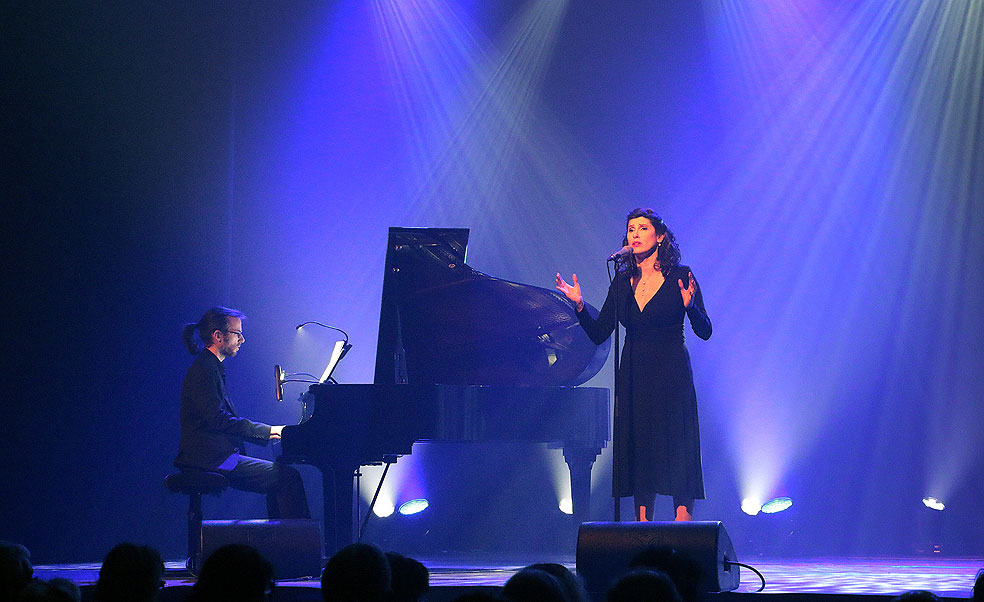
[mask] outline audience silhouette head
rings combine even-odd
[[[894,597],[891,602],[940,602],[940,598],[932,592],[925,590],[911,590]]]
[[[548,573],[558,580],[564,591],[566,599],[570,602],[589,602],[589,598],[583,584],[578,577],[565,566],[558,563],[539,563],[528,566],[527,568],[539,570]]]
[[[0,540],[0,602],[11,602],[20,590],[30,582],[33,576],[33,567],[30,553],[25,546],[9,541]]]
[[[151,602],[155,600],[163,584],[164,566],[161,556],[155,548],[130,543],[121,543],[109,551],[104,560],[99,573],[99,578],[96,585],[94,598],[96,602]]]
[[[699,583],[702,576],[700,566],[692,558],[669,547],[652,547],[639,552],[630,562],[630,568],[637,568],[652,569],[664,573],[672,582],[678,593],[684,602],[695,602],[700,599]]]
[[[681,602],[681,599],[671,579],[662,571],[647,569],[637,569],[620,578],[609,590],[607,596],[607,602]]]
[[[461,595],[453,599],[452,602],[501,602],[500,598],[486,590],[480,590],[464,594]]]
[[[322,597],[325,602],[387,602],[391,594],[391,572],[390,565],[385,555],[372,544],[356,543],[344,547],[331,557],[323,570],[321,579]]]
[[[80,602],[81,598],[80,590],[73,582],[63,578],[54,578],[47,581],[36,579],[32,580],[22,588],[15,598],[18,602]]]
[[[418,602],[429,589],[429,573],[424,565],[413,559],[394,552],[389,552],[385,554],[390,567],[391,578],[392,602]]]
[[[273,568],[270,562],[251,546],[239,544],[229,544],[214,551],[204,562],[198,579],[188,599],[193,602],[262,602],[272,591],[275,585]]]
[[[502,589],[502,598],[511,602],[569,602],[564,587],[558,579],[548,572],[530,567],[526,567],[515,574],[506,582]]]

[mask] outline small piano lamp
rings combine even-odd
[[[307,321],[298,325],[294,328],[299,331],[305,326],[311,324],[341,332],[345,338],[336,347],[325,371],[320,380],[310,373],[289,373],[279,364],[274,366],[275,374],[276,397],[278,401],[283,401],[283,384],[290,382],[302,382],[312,384],[327,382],[337,364],[352,347],[347,333],[342,329],[315,321]],[[303,376],[308,378],[295,379],[294,376]]]
[[[296,326],[296,330],[300,330],[304,327],[310,325],[316,325],[328,329],[335,330],[341,333],[344,337],[344,340],[347,346],[348,345],[349,337],[347,333],[340,328],[322,323],[317,321],[306,321]]]
[[[297,331],[308,325],[316,325],[328,329],[335,330],[343,334],[344,340],[336,342],[328,363],[321,377],[317,382],[324,383],[328,382],[335,383],[331,376],[338,364],[353,346],[349,342],[349,335],[342,329],[316,321],[306,321],[295,327]]]

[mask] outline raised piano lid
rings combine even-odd
[[[498,279],[475,270],[464,263],[469,229],[417,228],[389,228],[374,379],[375,384],[400,383],[466,385],[567,386],[583,384],[600,370],[608,356],[610,344],[594,345],[580,327],[572,304],[557,291]],[[588,311],[597,316],[597,311],[588,304]]]

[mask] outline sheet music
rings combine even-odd
[[[319,382],[323,384],[328,381],[339,361],[343,351],[345,343],[343,340],[338,340],[335,344],[328,363],[319,381]]]

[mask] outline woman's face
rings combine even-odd
[[[626,236],[628,243],[632,248],[634,255],[644,254],[650,251],[663,239],[664,235],[657,236],[653,225],[647,217],[637,217],[628,221]]]

